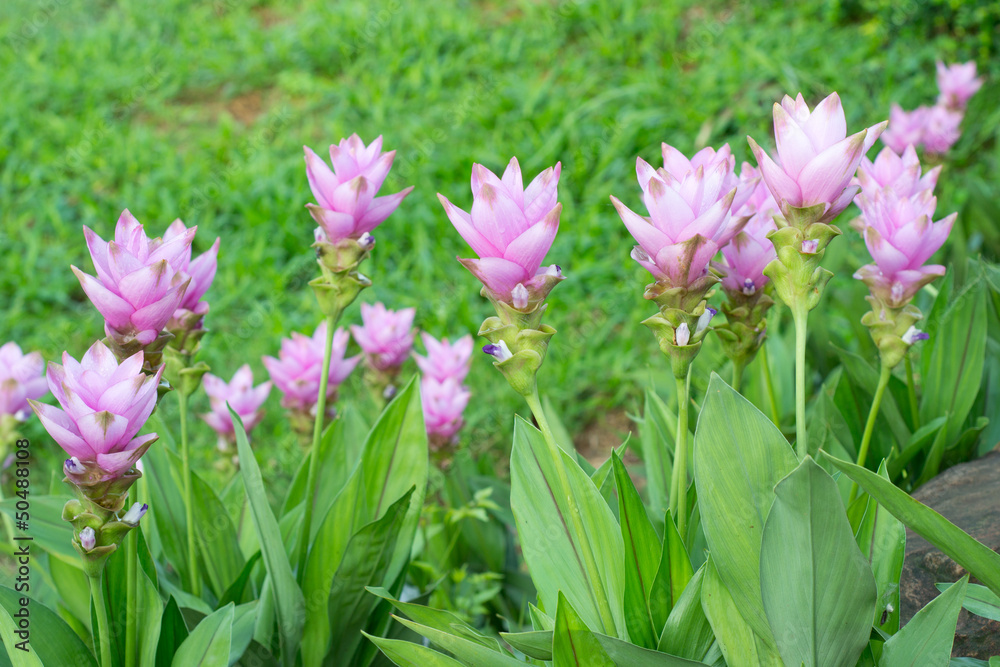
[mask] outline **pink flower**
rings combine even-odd
[[[931,221],[937,202],[930,190],[924,190],[911,197],[901,197],[891,189],[876,191],[871,199],[865,196],[860,197],[865,242],[875,262],[860,269],[854,276],[869,285],[872,293],[891,308],[903,307],[922,286],[945,273],[945,267],[938,265],[923,266],[947,239],[956,217],[955,213],[935,223]]]
[[[711,259],[738,230],[730,224],[732,206],[740,186],[732,172],[734,163],[725,147],[717,153],[699,152],[686,171],[680,155],[671,146],[663,145],[665,166],[657,170],[641,159],[637,158],[637,176],[650,217],[642,217],[632,211],[613,195],[611,199],[628,230],[639,244],[630,255],[660,281],[664,281],[676,286],[686,286],[705,275]],[[747,190],[743,200],[751,193]]]
[[[872,200],[876,191],[883,189],[892,189],[899,197],[910,197],[926,190],[932,191],[935,186],[942,166],[935,167],[924,175],[921,171],[921,166],[913,144],[907,145],[901,156],[888,146],[881,150],[873,162],[865,156],[860,163],[855,182],[861,187],[861,194]]]
[[[166,240],[148,238],[139,222],[126,209],[118,220],[114,241],[106,242],[84,225],[84,232],[98,278],[72,267],[85,292],[105,319],[105,330],[108,336],[124,343],[135,341],[144,346],[153,342],[182,303],[191,278],[174,270],[173,266],[183,262],[183,256],[188,253],[196,228],[191,228]]]
[[[464,423],[462,414],[469,401],[470,393],[457,379],[451,377],[441,382],[430,376],[423,376],[420,386],[425,425],[432,449],[440,449],[453,440]]]
[[[49,392],[44,373],[44,362],[39,352],[23,354],[18,344],[12,341],[0,346],[0,415],[12,415],[17,421],[24,421],[28,415],[29,405],[28,401],[40,398]]]
[[[139,352],[118,364],[112,352],[101,341],[95,342],[79,362],[64,352],[62,365],[49,363],[47,373],[48,387],[63,409],[32,401],[31,406],[48,432],[70,457],[63,469],[71,478],[96,473],[102,481],[118,478],[130,469],[157,438],[157,434],[137,435],[156,405],[158,384],[162,373],[162,365],[153,376],[142,373],[143,353]]]
[[[937,83],[940,93],[938,104],[954,110],[964,109],[968,101],[983,85],[983,80],[976,77],[976,64],[973,60],[963,64],[955,64],[947,66],[942,61],[936,61]]]
[[[282,339],[279,358],[263,356],[263,362],[270,375],[271,379],[283,394],[281,405],[286,408],[308,414],[314,410],[318,400],[327,328],[326,322],[322,322],[311,338],[293,331],[291,339]],[[350,336],[344,329],[338,329],[334,334],[327,390],[327,404],[332,404],[336,397],[338,387],[350,374],[360,360],[360,356],[344,358]]]
[[[405,361],[410,354],[415,335],[412,325],[415,314],[415,308],[407,308],[396,311],[389,310],[381,303],[371,304],[361,303],[362,326],[351,325],[351,331],[355,340],[361,347],[371,368],[378,371],[396,371]]]
[[[774,123],[778,162],[773,161],[752,138],[748,138],[764,180],[782,211],[788,217],[792,208],[824,207],[820,222],[832,220],[850,203],[858,189],[849,184],[861,159],[884,129],[885,123],[878,124],[847,137],[846,120],[839,95],[833,93],[822,101],[811,112],[800,93],[794,101],[788,95],[778,104],[774,104]]]
[[[556,235],[562,206],[557,201],[561,162],[541,172],[525,189],[517,159],[512,157],[501,179],[480,164],[473,164],[472,175],[473,203],[470,214],[456,207],[443,195],[437,194],[456,230],[480,258],[458,260],[480,280],[495,299],[524,310],[530,302],[541,301],[562,277],[560,268],[555,264],[542,269],[541,265]]]
[[[944,154],[950,149],[959,138],[961,133],[959,127],[963,118],[963,112],[947,108],[940,105],[934,105],[926,116],[926,124],[923,138],[924,146],[929,153]]]
[[[444,381],[450,378],[463,382],[469,371],[471,358],[474,345],[472,335],[466,335],[452,343],[445,339],[439,341],[426,332],[421,335],[427,351],[427,356],[413,355],[421,371],[425,377],[431,377],[440,382]]]
[[[896,104],[892,104],[887,128],[881,135],[882,142],[896,153],[903,153],[908,146],[919,146],[923,144],[925,131],[930,110],[927,106],[921,106],[909,113]]]
[[[237,370],[230,382],[209,373],[203,377],[204,388],[209,397],[211,412],[199,415],[209,426],[219,434],[221,444],[235,441],[234,426],[226,403],[238,414],[248,435],[264,416],[264,411],[259,408],[268,397],[271,387],[271,382],[265,382],[254,388],[253,383],[253,375],[249,365],[245,364]]]
[[[191,244],[187,245],[184,251],[174,256],[171,266],[175,273],[191,278],[178,311],[174,313],[174,319],[181,319],[191,314],[202,317],[209,309],[208,302],[200,301],[213,282],[217,269],[217,260],[220,243],[218,236],[209,250],[192,260]],[[176,219],[168,228],[162,237],[164,242],[183,237],[188,233],[188,229],[180,219]]]
[[[762,272],[769,262],[776,258],[776,252],[767,234],[777,228],[773,218],[778,212],[778,208],[765,183],[758,179],[758,171],[751,165],[743,163],[740,177],[742,182],[756,182],[748,200],[739,212],[739,216],[750,216],[743,228],[721,250],[725,262],[717,267],[725,274],[722,283],[724,291],[751,296],[764,287],[769,279]]]
[[[401,202],[412,190],[412,186],[392,195],[380,197],[376,196],[391,168],[396,151],[382,153],[381,135],[366,147],[356,133],[336,145],[330,145],[332,169],[308,147],[304,147],[308,181],[317,203],[306,206],[331,243],[347,238],[355,239],[372,230],[392,214]]]

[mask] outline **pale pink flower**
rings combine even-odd
[[[946,66],[942,61],[936,61],[937,83],[940,93],[938,104],[951,109],[959,110],[964,109],[968,101],[983,85],[983,80],[976,77],[976,64],[973,60],[962,64],[954,64]]]
[[[724,275],[722,282],[724,291],[751,296],[764,287],[768,280],[762,271],[777,255],[767,234],[777,228],[773,217],[779,213],[778,207],[765,183],[758,179],[758,171],[751,165],[744,163],[740,175],[742,181],[755,183],[748,200],[737,214],[749,218],[742,228],[722,250],[724,262],[716,266]]]
[[[30,413],[29,400],[39,399],[49,391],[44,372],[44,362],[40,352],[22,353],[21,347],[12,341],[0,346],[0,415],[12,415],[17,421],[24,421]]]
[[[318,402],[327,330],[325,320],[310,337],[294,331],[290,338],[282,339],[279,357],[263,356],[263,362],[274,384],[283,394],[281,405],[290,410],[307,414],[314,413]],[[360,355],[348,358],[344,357],[349,340],[349,333],[341,328],[334,333],[327,389],[327,405],[331,405],[336,397],[338,387],[350,374],[360,360]]]
[[[940,105],[934,105],[927,114],[926,123],[923,139],[924,147],[929,153],[944,154],[957,142],[961,133],[959,128],[963,118],[963,111],[950,109]]]
[[[872,199],[876,191],[883,189],[892,189],[899,197],[910,197],[926,190],[932,191],[935,186],[942,166],[935,167],[925,174],[922,174],[921,166],[913,144],[907,146],[901,156],[888,146],[881,150],[874,161],[864,157],[860,163],[855,182],[862,189],[860,194]]]
[[[469,401],[470,393],[457,379],[451,378],[441,381],[429,376],[424,376],[421,380],[420,389],[425,425],[432,449],[439,449],[452,442],[464,423],[462,415]]]
[[[228,407],[232,408],[240,417],[247,436],[265,415],[261,406],[268,397],[271,387],[271,382],[264,382],[254,388],[252,370],[248,364],[243,364],[229,382],[208,372],[203,378],[203,383],[206,393],[209,397],[211,411],[200,416],[219,436],[221,444],[235,442],[235,434],[234,425]]]
[[[413,355],[419,368],[425,377],[431,377],[441,382],[451,378],[463,382],[469,371],[474,342],[471,335],[466,335],[451,343],[448,339],[437,340],[425,331],[421,336],[427,351],[426,357],[417,354]]]
[[[412,327],[415,312],[415,308],[405,308],[398,311],[389,310],[381,303],[370,304],[361,303],[362,326],[351,325],[351,331],[354,338],[364,352],[369,366],[378,371],[392,371],[398,369],[405,361],[410,354],[416,332]]]
[[[217,262],[220,240],[217,236],[210,249],[192,260],[191,244],[187,244],[185,250],[172,258],[171,267],[176,274],[188,277],[190,281],[178,310],[173,315],[173,321],[181,323],[193,318],[199,321],[209,311],[209,304],[201,299],[213,282],[217,269]],[[165,243],[177,238],[184,238],[188,233],[188,229],[180,219],[176,219],[167,229],[162,238]]]

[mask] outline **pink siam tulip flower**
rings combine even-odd
[[[200,416],[219,436],[220,449],[226,449],[229,444],[235,442],[234,426],[227,404],[239,415],[248,436],[252,430],[264,416],[264,411],[260,408],[268,396],[271,389],[271,382],[265,382],[254,388],[253,383],[253,375],[249,365],[245,364],[237,370],[230,383],[210,373],[203,376],[203,384],[210,401],[211,411]]]
[[[0,419],[9,414],[17,421],[24,421],[28,416],[30,407],[28,401],[38,399],[48,393],[48,385],[44,375],[44,362],[39,352],[23,354],[21,348],[13,340],[0,347]]]
[[[902,154],[908,146],[919,146],[923,144],[930,108],[922,105],[909,113],[896,104],[892,104],[887,129],[881,134],[881,139],[884,144],[898,154]]]
[[[739,226],[730,224],[732,205],[740,187],[732,172],[732,160],[707,160],[682,173],[683,166],[674,149],[664,144],[665,167],[657,170],[641,159],[637,158],[637,176],[650,217],[642,217],[632,211],[615,197],[610,197],[626,227],[639,244],[630,255],[658,280],[677,287],[690,285],[707,274],[709,261],[737,232]]]
[[[748,201],[739,212],[739,216],[750,216],[743,229],[722,249],[724,263],[718,267],[724,274],[722,284],[725,291],[731,293],[741,293],[746,296],[751,296],[764,287],[768,280],[763,274],[764,267],[777,256],[774,247],[767,237],[768,233],[776,229],[774,216],[780,212],[764,181],[757,180]],[[741,172],[741,180],[747,181],[757,178],[757,170],[745,162]]]
[[[862,158],[885,128],[885,121],[847,137],[845,116],[839,96],[834,92],[822,101],[811,111],[800,93],[795,100],[787,96],[778,104],[774,104],[774,122],[778,161],[772,160],[751,137],[749,141],[760,168],[763,178],[785,217],[791,217],[792,210],[822,206],[823,212],[818,221],[827,222],[835,217],[849,205],[858,190],[850,182]]]
[[[262,361],[270,374],[271,379],[283,394],[281,405],[294,412],[315,417],[315,410],[318,402],[327,328],[326,322],[322,322],[311,338],[293,331],[291,338],[282,340],[279,358],[265,356]],[[340,384],[348,377],[360,360],[360,356],[344,358],[350,336],[344,329],[338,329],[334,334],[327,391],[327,405],[332,407]]]
[[[947,108],[940,105],[936,105],[928,111],[923,138],[924,146],[928,153],[945,154],[958,140],[961,133],[959,128],[963,118],[963,112]]]
[[[856,183],[861,189],[860,195],[872,199],[876,191],[883,189],[891,189],[900,197],[911,197],[923,191],[932,191],[936,184],[942,166],[936,167],[922,175],[920,162],[913,146],[908,144],[900,157],[891,147],[886,147],[881,150],[874,161],[863,158],[856,176]],[[859,197],[854,202],[858,203]]]
[[[191,279],[178,310],[173,315],[173,320],[179,323],[195,318],[198,322],[209,311],[209,304],[201,299],[213,282],[217,269],[217,259],[221,240],[217,237],[210,249],[192,260],[191,247],[189,243],[183,252],[175,256],[171,266],[175,273]],[[163,236],[164,243],[186,236],[188,229],[181,220],[177,219],[168,228]]]
[[[422,339],[427,350],[427,356],[413,355],[419,368],[425,377],[430,377],[440,382],[450,379],[454,379],[461,383],[468,374],[474,345],[472,335],[466,335],[454,342],[443,339],[439,341],[426,332],[422,334]]]
[[[105,319],[105,332],[120,345],[137,344],[141,347],[154,343],[174,313],[184,302],[185,292],[191,280],[189,276],[176,272],[172,267],[182,262],[185,254],[190,252],[190,247],[196,228],[191,228],[166,240],[148,238],[139,222],[125,209],[118,221],[114,241],[106,242],[85,226],[84,232],[98,278],[72,267],[85,292]]]
[[[722,164],[727,172],[722,187],[723,193],[736,189],[732,208],[733,212],[739,211],[754,194],[760,176],[751,166],[752,177],[746,178],[735,176],[735,158],[728,143],[723,145],[717,152],[713,147],[705,147],[699,151],[689,160],[680,151],[666,143],[662,143],[661,147],[664,163],[663,170],[676,180],[681,181],[690,173],[702,167],[708,172]]]
[[[363,326],[350,326],[353,336],[365,354],[368,365],[375,371],[393,373],[403,364],[410,354],[415,335],[412,325],[415,314],[415,308],[407,308],[396,311],[389,310],[381,303],[371,304],[361,303],[361,312]]]
[[[936,65],[937,75],[937,84],[940,92],[939,105],[956,110],[964,109],[968,101],[983,85],[982,79],[976,77],[976,64],[973,60],[963,64],[955,64],[947,66],[942,61],[937,61]]]
[[[376,196],[391,168],[396,151],[382,153],[381,135],[366,147],[359,136],[355,134],[330,147],[332,169],[308,147],[304,147],[309,184],[317,203],[306,206],[323,231],[325,242],[333,243],[346,238],[356,239],[371,231],[391,215],[401,202],[412,190],[412,186],[392,195],[380,197]]]
[[[878,191],[871,199],[862,196],[860,201],[863,215],[865,242],[875,262],[860,269],[854,276],[866,283],[877,298],[890,308],[899,308],[906,304],[922,286],[945,273],[945,266],[924,264],[941,246],[948,237],[957,214],[952,214],[936,223],[931,221],[937,202],[929,189],[908,198],[900,197],[891,189]]]
[[[85,479],[90,482],[116,479],[131,469],[156,438],[157,434],[137,435],[156,405],[158,385],[162,367],[153,376],[142,373],[143,353],[139,352],[118,364],[112,352],[101,342],[95,342],[79,362],[64,352],[62,365],[50,363],[47,372],[48,386],[63,409],[32,401],[31,405],[45,428],[70,457],[63,469],[72,480]]]
[[[441,449],[453,441],[464,423],[462,414],[468,403],[471,393],[455,377],[440,381],[430,376],[423,376],[420,385],[425,427],[429,437],[429,444],[433,450]]]
[[[480,164],[474,164],[472,172],[473,203],[470,214],[456,207],[443,195],[437,194],[456,230],[480,258],[458,260],[481,281],[494,300],[509,304],[521,310],[544,299],[553,286],[563,278],[558,265],[541,268],[542,263],[556,235],[562,206],[557,201],[561,162],[541,172],[525,189],[517,159],[512,157],[501,179]]]

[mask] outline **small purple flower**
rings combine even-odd
[[[699,318],[696,327],[696,335],[704,331],[709,325],[711,321],[718,312],[717,309],[707,305],[704,313]]]
[[[512,358],[512,354],[505,341],[501,340],[498,344],[488,344],[482,347],[482,351],[488,355],[494,357],[495,361],[494,363],[500,363]]]
[[[127,523],[133,526],[136,526],[148,510],[148,505],[144,503],[135,502],[121,519],[122,522]]]
[[[366,361],[371,368],[380,372],[396,372],[410,354],[416,332],[412,327],[415,312],[415,308],[407,308],[396,311],[389,310],[381,303],[370,304],[361,303],[361,312],[363,326],[351,326],[352,335],[365,354]]]
[[[327,324],[322,322],[311,337],[295,332],[288,338],[282,340],[278,359],[267,355],[262,359],[274,384],[283,394],[281,405],[290,410],[308,415],[313,413],[318,402],[327,329]],[[338,329],[334,334],[327,388],[327,405],[332,406],[339,386],[350,374],[360,360],[360,356],[344,358],[350,336],[346,330]]]
[[[912,325],[904,334],[901,338],[904,343],[911,345],[918,341],[929,339],[929,334],[917,329]]]
[[[85,552],[88,552],[92,550],[96,547],[96,534],[93,528],[88,526],[81,530],[79,536],[80,545]]]
[[[203,383],[210,400],[211,411],[199,416],[219,435],[220,445],[235,442],[235,430],[227,404],[239,415],[247,436],[264,416],[264,411],[259,408],[268,397],[271,387],[271,382],[265,382],[254,388],[253,383],[253,375],[249,365],[244,363],[236,372],[230,382],[209,373],[203,377]]]
[[[21,348],[12,341],[0,346],[0,416],[11,415],[18,421],[24,421],[30,414],[29,400],[39,399],[48,392],[48,387],[44,374],[44,362],[39,352],[22,353]]]

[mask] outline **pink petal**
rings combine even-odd
[[[647,253],[651,256],[655,256],[660,249],[673,242],[666,234],[658,229],[648,220],[636,214],[612,195],[611,200],[627,229]]]
[[[556,204],[558,196],[558,184],[561,172],[561,161],[553,167],[548,168],[535,177],[525,190],[523,199],[525,217],[530,221],[538,220],[549,212]]]
[[[94,452],[81,436],[78,428],[65,412],[55,407],[33,401],[31,401],[31,406],[44,427],[58,444],[71,456],[75,456],[81,459],[87,459],[93,456]]]
[[[527,229],[529,225],[523,211],[505,191],[490,184],[483,184],[478,197],[475,197],[471,211],[471,218],[475,227],[498,249],[504,249]]]
[[[802,195],[798,184],[783,171],[760,147],[753,139],[748,137],[748,141],[757,160],[761,175],[764,181],[775,200],[780,204],[785,203],[792,206],[802,206]]]
[[[822,203],[832,202],[842,195],[844,190],[849,184],[863,153],[864,136],[857,133],[823,151],[808,163],[797,179],[802,191],[803,206],[810,206]]]
[[[375,198],[370,204],[363,216],[358,223],[356,233],[362,233],[369,232],[380,224],[392,214],[403,200],[414,188],[410,186],[399,192],[394,194]]]
[[[77,426],[82,437],[95,452],[106,453],[114,450],[120,443],[128,427],[128,420],[121,416],[103,411],[90,414],[77,419]]]
[[[332,210],[311,204],[306,204],[307,208],[314,219],[326,233],[330,241],[334,243],[339,240],[352,236],[355,231],[355,220],[353,215]]]
[[[471,272],[489,289],[503,299],[509,298],[510,292],[518,283],[522,283],[530,279],[531,275],[518,264],[502,258],[487,257],[478,260],[458,258],[460,262]]]
[[[694,210],[681,194],[657,177],[650,179],[642,197],[649,212],[653,227],[670,239],[674,239],[681,229],[696,218]],[[656,253],[651,248],[647,247],[651,252]]]
[[[516,157],[512,157],[501,179],[502,182],[508,194],[520,208],[524,209],[524,189],[521,170]]]
[[[334,190],[340,185],[340,181],[323,160],[308,147],[304,147],[308,182],[316,201],[321,207],[329,209],[334,208],[331,196]]]
[[[789,114],[777,103],[774,107],[774,128],[779,160],[786,174],[793,178],[798,178],[805,167],[820,151],[813,143],[809,136]]]
[[[503,253],[503,257],[522,266],[529,275],[534,275],[551,246],[557,233],[562,206],[558,203],[544,219],[531,227],[511,242]]]
[[[820,152],[842,140],[847,136],[846,120],[841,101],[838,94],[834,92],[824,99],[814,108],[809,117],[805,122],[802,129],[809,138],[816,153]]]
[[[109,324],[116,329],[123,329],[129,325],[130,317],[134,311],[133,307],[126,301],[106,288],[100,281],[71,265],[71,269],[77,277],[83,289],[96,308]]]

